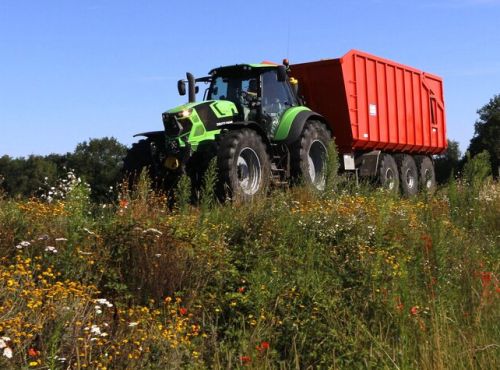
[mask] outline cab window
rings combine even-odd
[[[288,108],[297,104],[296,99],[288,84],[285,82],[279,82],[277,79],[276,71],[272,70],[262,74],[262,108],[263,114],[276,114],[280,115]]]

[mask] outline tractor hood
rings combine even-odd
[[[238,112],[236,105],[232,102],[224,100],[209,100],[207,101],[187,103],[166,111],[162,116],[166,135],[170,137],[175,137],[189,135],[189,139],[202,135],[209,131],[218,130],[221,126],[232,123],[237,120]]]

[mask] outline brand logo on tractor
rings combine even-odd
[[[220,122],[216,123],[216,126],[222,126],[224,125],[233,123],[233,121],[222,121],[224,122]]]

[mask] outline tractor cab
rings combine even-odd
[[[273,137],[282,115],[289,108],[299,104],[293,90],[289,84],[284,66],[280,66],[265,64],[254,64],[248,65],[244,64],[217,68],[211,71],[211,83],[206,96],[207,100],[227,100],[232,102],[236,105],[238,112],[237,121],[251,121],[262,125],[269,137]]]
[[[216,68],[210,71],[208,76],[195,79],[189,72],[186,80],[179,80],[178,89],[181,95],[186,95],[186,82],[188,83],[190,108],[197,107],[201,114],[204,103],[209,102],[213,112],[217,116],[221,115],[227,118],[226,112],[218,111],[219,108],[228,107],[230,103],[234,104],[232,122],[252,122],[260,125],[271,140],[274,136],[284,112],[290,108],[300,105],[295,93],[288,79],[286,67],[282,65],[266,64],[241,64]],[[198,85],[203,83],[209,85],[204,94],[203,102],[195,104],[195,96],[199,89]],[[206,128],[212,128],[211,122],[204,122]],[[221,122],[215,122],[218,127]],[[185,105],[180,109],[185,109]]]

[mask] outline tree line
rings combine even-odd
[[[7,155],[0,157],[0,189],[12,197],[31,197],[51,185],[56,183],[58,179],[65,177],[68,172],[72,171],[90,185],[92,192],[92,198],[97,201],[106,201],[111,195],[110,188],[115,186],[121,179],[122,160],[128,148],[113,138],[106,137],[97,139],[91,139],[78,144],[73,152],[64,154],[51,154],[46,156],[32,155],[27,157],[13,158]]]
[[[479,117],[476,121],[474,126],[475,130],[467,150],[464,155],[461,154],[458,142],[452,140],[448,140],[448,147],[446,152],[441,155],[435,157],[436,174],[437,182],[444,183],[454,176],[459,177],[463,168],[465,163],[471,158],[481,153],[488,160],[491,168],[491,173],[494,178],[498,178],[500,169],[500,94],[493,96],[490,101],[477,111]]]
[[[122,173],[122,160],[126,154],[128,148],[113,138],[106,137],[97,139],[90,139],[77,145],[73,153],[59,154],[51,154],[46,156],[34,155],[18,158],[13,158],[7,155],[0,157],[0,190],[12,197],[30,197],[66,175],[68,171],[73,171],[91,186],[92,192],[92,198],[97,201],[108,201],[112,195],[111,188],[121,181]],[[462,168],[467,159],[481,153],[489,158],[493,176],[498,178],[500,162],[500,93],[494,97],[478,111],[479,118],[475,123],[475,133],[464,156],[460,152],[458,142],[449,139],[447,151],[435,158],[436,174],[438,182],[443,183],[449,180],[453,176],[459,176]]]

